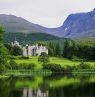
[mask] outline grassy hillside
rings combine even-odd
[[[53,40],[57,40],[61,38],[48,34],[42,33],[27,33],[29,34],[21,33],[5,33],[4,38],[5,43],[9,43],[14,41],[16,36],[17,41],[18,41],[22,44],[30,44],[36,41],[44,41]]]
[[[79,65],[81,62],[77,61],[73,61],[63,58],[54,57],[50,57],[50,63],[54,63],[59,64],[64,67],[69,66]],[[36,67],[37,69],[42,68],[42,64],[38,62],[38,57],[31,57],[31,58],[26,60],[24,59],[19,59],[19,58],[15,60],[17,63],[35,63],[36,65]],[[85,62],[88,63],[92,66],[94,66],[95,64],[95,62]]]
[[[78,44],[89,45],[95,45],[95,38],[93,37],[85,37],[87,38],[83,37],[85,38],[74,39],[74,41],[78,43]]]

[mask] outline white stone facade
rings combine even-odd
[[[42,52],[46,52],[44,53],[48,54],[48,49],[44,46],[40,45],[42,46],[38,46],[37,44],[35,45],[31,45],[33,46],[27,45],[22,48],[23,50],[23,56],[40,56]]]
[[[16,46],[21,47],[21,46],[18,41],[13,41],[15,42],[11,42],[12,47],[13,46]]]
[[[23,52],[22,55],[25,56],[40,56],[42,52],[46,52],[44,53],[48,54],[48,49],[44,46],[40,45],[42,46],[38,46],[38,44],[34,45],[27,45],[22,47],[19,43],[18,41],[15,41],[10,44],[13,46],[17,46],[21,48],[22,48]]]

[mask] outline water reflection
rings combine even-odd
[[[84,75],[71,76],[72,75],[68,76],[67,75],[65,76],[57,76],[41,77],[42,76],[34,77],[26,78],[21,77],[17,78],[19,77],[14,77],[13,79],[13,77],[5,79],[0,79],[0,97],[95,97],[95,76],[90,76],[92,75],[88,76]]]
[[[23,96],[21,97],[48,97],[48,91],[43,92],[42,90],[41,92],[41,89],[34,90],[30,88],[24,88],[23,91]]]

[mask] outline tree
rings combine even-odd
[[[48,44],[49,55],[51,56],[55,56],[55,47],[54,43],[50,42]]]
[[[2,26],[0,26],[0,44],[3,40],[3,36],[4,30]]]
[[[8,56],[7,58],[8,53],[7,55],[7,50],[3,44],[3,35],[4,31],[2,27],[0,25],[0,73],[3,73],[4,72],[6,68],[5,68],[7,64],[7,60]]]
[[[56,46],[56,56],[61,56],[61,48],[59,43],[57,43]]]
[[[10,44],[4,44],[8,51],[8,54],[12,55],[13,53],[13,46]]]
[[[18,55],[22,55],[22,49],[18,46],[14,46],[13,49],[13,55],[18,56]]]
[[[69,54],[70,50],[69,52],[70,48],[69,50],[70,46],[69,48],[69,42],[66,40],[64,43],[63,56],[63,57],[68,58]]]
[[[44,64],[47,64],[49,61],[49,56],[44,52],[42,52],[38,59],[38,61]]]

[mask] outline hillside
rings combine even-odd
[[[1,23],[4,27],[6,32],[13,32],[11,33],[18,32],[26,33],[39,32],[43,32],[41,30],[41,26],[34,24],[20,17],[14,16],[15,15],[10,15],[0,14],[0,25]],[[40,28],[37,28],[38,27]]]
[[[69,15],[62,26],[56,30],[58,30],[59,31],[55,34],[59,34],[61,36],[72,38],[87,37],[95,37],[95,8],[93,11],[85,13],[81,13],[73,14]]]
[[[37,41],[45,41],[52,40],[56,40],[61,39],[59,37],[48,34],[42,33],[38,32],[40,33],[27,33],[29,34],[24,33],[20,33],[16,32],[18,33],[5,33],[4,38],[5,43],[9,43],[14,41],[16,36],[17,41],[18,41],[22,44],[30,44]]]
[[[17,17],[13,15],[9,15],[1,14],[0,17],[0,23],[4,25],[6,33],[16,33],[14,32],[19,33],[47,33],[53,35],[59,36],[60,37],[71,38],[75,38],[90,37],[95,37],[95,8],[93,11],[85,13],[78,13],[69,15],[65,21],[64,22],[62,26],[57,28],[48,28],[32,23],[20,17]]]
[[[95,46],[95,38],[93,37],[85,37],[87,38],[82,38],[74,39],[75,42],[82,45],[82,44],[85,45],[90,45]]]

